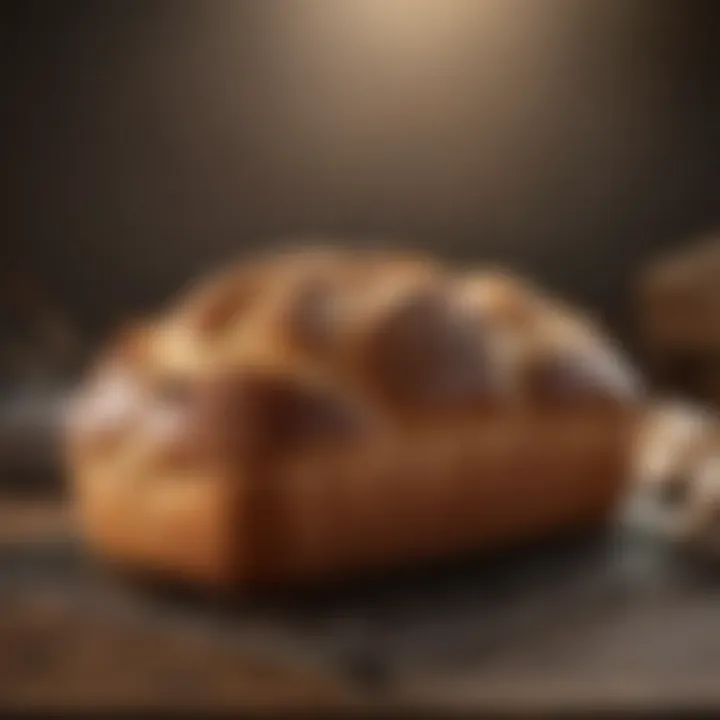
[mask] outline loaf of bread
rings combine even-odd
[[[117,562],[219,585],[290,581],[505,545],[557,530],[601,522],[611,511],[626,478],[641,387],[627,364],[599,326],[521,280],[498,271],[454,273],[431,258],[413,254],[316,250],[277,255],[228,269],[192,289],[156,317],[126,329],[107,350],[79,390],[69,418],[66,453],[85,534],[94,550]]]

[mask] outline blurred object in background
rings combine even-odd
[[[640,281],[639,296],[639,328],[640,340],[649,374],[659,387],[710,402],[715,405],[720,404],[720,230],[700,238],[686,248],[657,260],[647,268]]]
[[[679,400],[657,400],[648,408],[638,434],[627,497],[620,509],[621,520],[626,526],[667,542],[693,548],[716,558],[720,549],[720,416],[705,405]]]
[[[63,304],[54,297],[48,282],[21,262],[0,270],[0,473],[0,484],[6,485],[10,480],[25,483],[25,472],[42,474],[57,468],[57,442],[65,393],[81,366],[83,345],[78,331]]]

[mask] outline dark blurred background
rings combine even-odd
[[[720,224],[720,0],[23,0],[0,3],[1,163],[7,175],[0,234],[0,707],[215,707],[312,706],[320,701],[351,707],[367,695],[456,708],[497,703],[525,708],[573,700],[586,708],[605,706],[717,702],[719,595],[698,583],[680,586],[666,555],[641,544],[637,561],[624,545],[616,555],[568,541],[571,557],[546,562],[530,552],[525,565],[498,560],[508,577],[465,565],[397,586],[376,583],[342,605],[274,612],[246,606],[232,618],[173,601],[153,603],[85,563],[73,542],[77,523],[65,499],[59,437],[68,382],[101,337],[125,317],[152,309],[205,269],[238,255],[314,233],[430,249],[454,261],[500,261],[602,315],[622,338],[634,345],[633,285],[646,262]],[[702,370],[720,405],[720,339]]]
[[[282,236],[316,232],[385,238],[438,251],[451,259],[499,259],[604,314],[622,335],[630,336],[628,310],[633,279],[644,260],[720,220],[720,111],[718,3],[687,0],[125,0],[42,2],[28,0],[2,4],[3,166],[8,175],[3,222],[4,253],[44,274],[87,334],[102,332],[122,317],[156,305],[203,268]]]

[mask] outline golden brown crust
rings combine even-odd
[[[69,459],[89,538],[111,556],[212,582],[275,580],[487,545],[604,515],[620,487],[633,410],[625,399],[604,406],[607,412],[594,412],[594,398],[615,397],[603,378],[592,375],[566,392],[565,381],[585,358],[579,350],[604,348],[602,333],[519,279],[489,271],[456,277],[430,258],[413,254],[316,250],[311,253],[289,253],[239,265],[207,280],[157,319],[126,329],[104,357],[79,401],[78,422],[69,433]]]

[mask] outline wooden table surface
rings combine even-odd
[[[132,588],[118,585],[91,566],[86,569],[82,553],[71,539],[72,517],[63,502],[0,496],[0,710],[118,708],[203,709],[312,708],[361,707],[364,699],[345,682],[340,682],[301,660],[293,662],[281,653],[268,652],[257,643],[227,642],[223,634],[171,617],[153,605],[154,597],[134,596]]]
[[[235,608],[218,608],[204,601],[156,593],[116,578],[90,563],[72,537],[72,519],[61,500],[0,497],[0,709],[156,708],[241,709],[292,709],[425,708],[435,711],[492,709],[526,716],[539,713],[555,715],[564,709],[685,709],[720,705],[720,582],[708,569],[690,568],[663,548],[596,537],[577,539],[493,561],[473,559],[419,572],[402,573],[336,593],[239,603]]]

